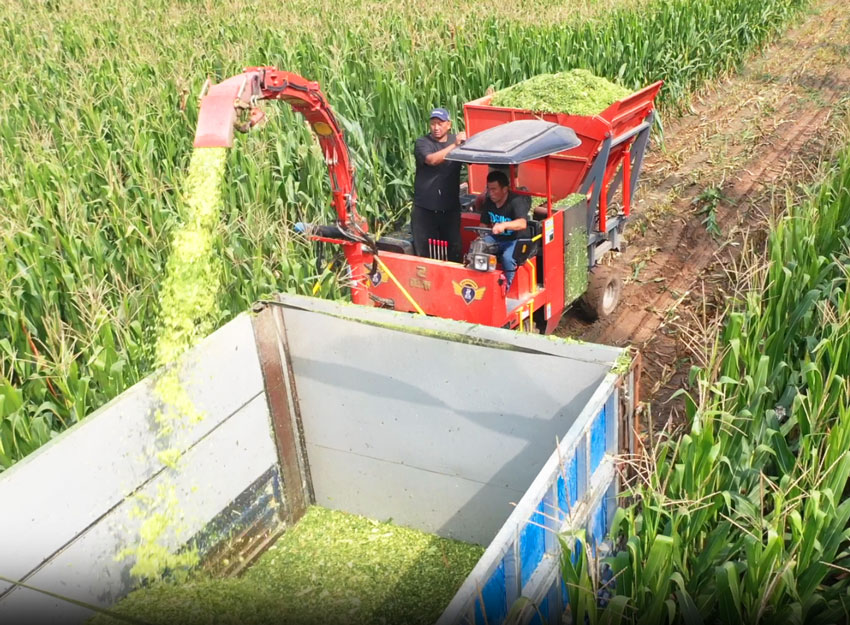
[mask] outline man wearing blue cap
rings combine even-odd
[[[417,139],[414,151],[416,162],[413,208],[411,219],[411,225],[416,255],[428,257],[429,251],[428,239],[436,239],[448,241],[448,260],[461,263],[460,207],[459,194],[461,163],[444,160],[446,155],[466,140],[465,133],[451,134],[451,119],[447,110],[443,108],[436,108],[430,111],[430,133]]]

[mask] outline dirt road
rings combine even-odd
[[[768,218],[784,205],[787,188],[818,181],[820,167],[844,141],[850,101],[850,12],[843,0],[816,1],[795,28],[753,57],[737,75],[717,83],[694,99],[692,112],[666,125],[664,146],[653,145],[644,170],[627,250],[612,260],[626,282],[619,308],[607,319],[588,324],[577,312],[569,312],[556,333],[598,343],[636,346],[643,355],[642,399],[650,401],[655,423],[663,422],[678,411],[678,402],[667,399],[686,383],[693,356],[687,344],[706,317],[715,314],[725,305],[729,271],[739,255],[743,240],[764,239]]]

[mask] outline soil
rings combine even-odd
[[[690,112],[665,124],[664,145],[651,144],[627,232],[628,248],[607,261],[617,268],[625,283],[620,304],[610,317],[589,324],[577,309],[568,312],[556,333],[588,341],[620,346],[631,345],[642,353],[641,398],[655,428],[682,420],[682,398],[670,399],[677,389],[686,388],[690,369],[702,356],[707,327],[724,312],[743,249],[763,246],[771,219],[802,186],[816,182],[834,154],[846,142],[850,105],[850,14],[844,0],[823,0],[814,2],[796,26],[752,58],[736,75],[716,83],[693,99]]]

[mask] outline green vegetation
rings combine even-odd
[[[134,592],[116,606],[115,611],[158,624],[275,623],[403,623],[429,625],[435,621],[484,552],[482,547],[441,538],[418,531],[318,507],[311,507],[300,521],[285,533],[240,579],[213,579],[200,577],[183,583],[158,583]],[[120,621],[99,616],[93,622],[101,625]]]
[[[169,546],[169,540],[178,543],[185,542],[190,537],[185,535],[185,529],[174,483],[166,482],[159,485],[154,496],[134,495],[129,518],[141,520],[138,543],[123,548],[115,558],[121,560],[132,557],[134,562],[130,570],[131,575],[138,580],[148,581],[157,580],[167,571],[183,580],[190,570],[199,563],[199,555],[195,547],[173,553]]]
[[[615,102],[628,96],[632,91],[597,76],[586,70],[576,69],[554,74],[542,74],[511,86],[495,93],[490,102],[494,106],[524,109],[536,112],[563,113],[588,116],[598,114]]]
[[[156,344],[156,366],[164,366],[172,363],[188,348],[211,331],[218,320],[217,295],[221,278],[221,260],[215,252],[214,236],[220,216],[222,188],[226,159],[226,148],[206,148],[193,151],[184,190],[187,210],[182,216],[182,225],[175,234],[160,297],[160,329]]]
[[[458,18],[422,2],[324,4],[303,0],[255,5],[178,0],[40,2],[12,0],[0,4],[0,74],[15,77],[0,102],[0,401],[0,469],[4,469],[151,372],[156,364],[156,331],[165,312],[160,304],[175,229],[183,220],[181,188],[190,157],[197,112],[196,95],[207,75],[218,81],[252,64],[274,64],[320,82],[341,118],[357,169],[361,211],[375,229],[406,215],[411,194],[414,138],[425,131],[425,111],[438,104],[447,106],[459,120],[462,103],[533,76],[580,67],[634,90],[663,77],[662,104],[676,106],[705,80],[733,69],[748,51],[768,40],[806,0],[652,0],[573,14],[560,2],[520,3],[532,19],[520,17],[521,11],[481,2],[456,3]],[[317,267],[314,248],[292,234],[292,222],[329,220],[327,177],[321,157],[306,128],[286,109],[268,106],[269,122],[262,130],[241,138],[226,157],[229,176],[222,191],[223,212],[212,241],[214,256],[220,259],[220,284],[215,303],[218,325],[270,293],[284,290],[338,299],[345,292],[333,268]]]
[[[850,609],[849,551],[848,547],[850,451],[850,300],[847,289],[850,261],[850,155],[848,151],[822,186],[775,224],[767,244],[767,265],[760,258],[742,274],[742,285],[702,365],[691,372],[696,392],[686,397],[690,431],[659,443],[634,493],[641,506],[618,511],[613,533],[624,538],[626,547],[608,561],[614,572],[608,618],[620,611],[652,623],[691,623],[697,615],[705,623],[844,623]],[[575,589],[582,589],[584,599],[576,598],[573,622],[599,622],[587,565],[573,565],[568,554],[562,567]]]
[[[573,229],[568,236],[568,244],[566,262],[567,272],[565,278],[565,302],[570,303],[575,301],[587,291],[589,277],[588,260],[588,239],[586,227]]]
[[[214,252],[214,235],[220,215],[222,184],[226,160],[226,151],[223,147],[194,150],[183,189],[185,209],[180,227],[175,233],[160,296],[160,326],[156,343],[156,365],[160,370],[153,390],[160,405],[154,417],[158,439],[164,440],[176,430],[198,422],[204,418],[190,398],[180,377],[179,357],[212,330],[220,314],[217,307],[217,297],[220,284],[221,262]],[[141,579],[155,580],[167,570],[177,571],[190,568],[198,563],[197,551],[192,549],[175,554],[170,553],[168,546],[172,534],[179,534],[181,515],[173,483],[167,481],[159,487],[155,497],[135,496],[130,518],[142,518],[138,543],[123,549],[118,555],[119,560],[132,556],[135,560],[130,574]],[[179,449],[168,447],[157,451],[157,459],[169,469],[177,470],[181,453]]]
[[[573,193],[558,202],[554,207],[561,208],[565,208],[573,206],[578,203],[587,201],[587,195],[583,193]]]

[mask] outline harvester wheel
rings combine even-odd
[[[590,273],[587,290],[581,300],[581,307],[588,318],[593,321],[607,317],[613,312],[619,302],[623,284],[621,278],[608,266],[597,266]]]

